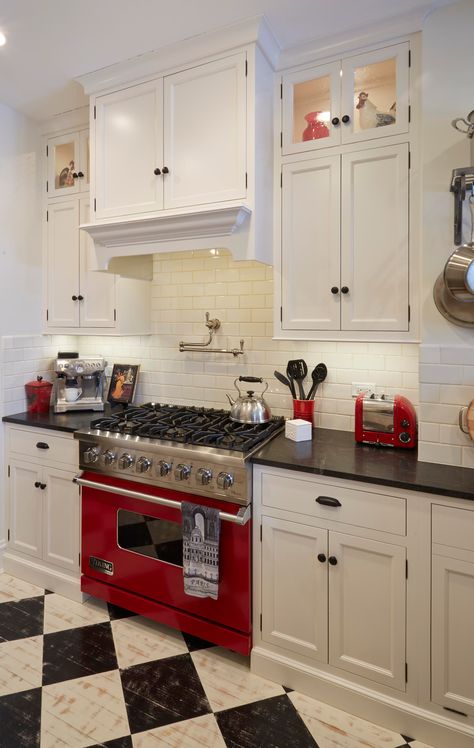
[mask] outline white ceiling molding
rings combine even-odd
[[[147,79],[158,74],[167,74],[187,65],[195,65],[197,60],[202,60],[217,55],[228,53],[247,44],[254,43],[260,48],[274,69],[280,55],[280,48],[264,16],[257,16],[239,23],[203,34],[163,47],[156,51],[145,54],[78,77],[74,80],[83,86],[85,94],[90,95],[106,90],[112,90],[123,85]]]

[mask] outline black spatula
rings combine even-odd
[[[300,399],[302,400],[306,399],[305,396],[303,385],[302,383],[306,376],[308,371],[306,362],[302,359],[288,361],[287,370],[287,374],[291,376],[291,378],[297,382],[299,390]]]
[[[325,380],[327,376],[327,366],[323,363],[319,363],[313,370],[311,374],[313,382],[307,398],[308,400],[312,399],[316,393],[319,384]]]

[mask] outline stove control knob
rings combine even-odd
[[[104,466],[105,467],[111,466],[114,463],[115,459],[115,455],[111,450],[107,450],[101,455],[101,459]]]
[[[227,489],[231,487],[234,482],[234,478],[232,474],[223,472],[220,472],[217,477],[217,484],[219,488]]]
[[[146,472],[150,469],[151,465],[151,460],[143,456],[138,459],[136,467],[138,473],[142,473]]]
[[[98,447],[92,447],[85,450],[83,456],[85,464],[96,463],[98,460],[100,451]]]
[[[410,442],[411,441],[411,437],[409,433],[407,432],[401,432],[399,435],[399,439],[402,443],[406,444]]]
[[[171,463],[167,462],[164,460],[160,460],[158,464],[159,473],[161,477],[165,477],[167,475],[171,472],[172,467]]]
[[[212,473],[210,469],[206,468],[199,468],[197,471],[197,481],[202,485],[207,485],[211,482],[212,478]]]
[[[175,479],[180,481],[188,479],[191,472],[191,466],[181,463],[176,466],[174,473]]]
[[[124,470],[132,466],[133,465],[134,459],[131,455],[127,453],[123,453],[119,459],[118,461],[118,465],[120,469]]]

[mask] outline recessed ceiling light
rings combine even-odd
[[[2,46],[6,44],[6,38],[4,34],[0,31],[0,46]]]

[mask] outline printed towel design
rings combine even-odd
[[[219,568],[219,544],[220,526],[219,509],[198,505],[188,502],[182,502],[183,558],[184,593],[192,596],[218,598]]]

